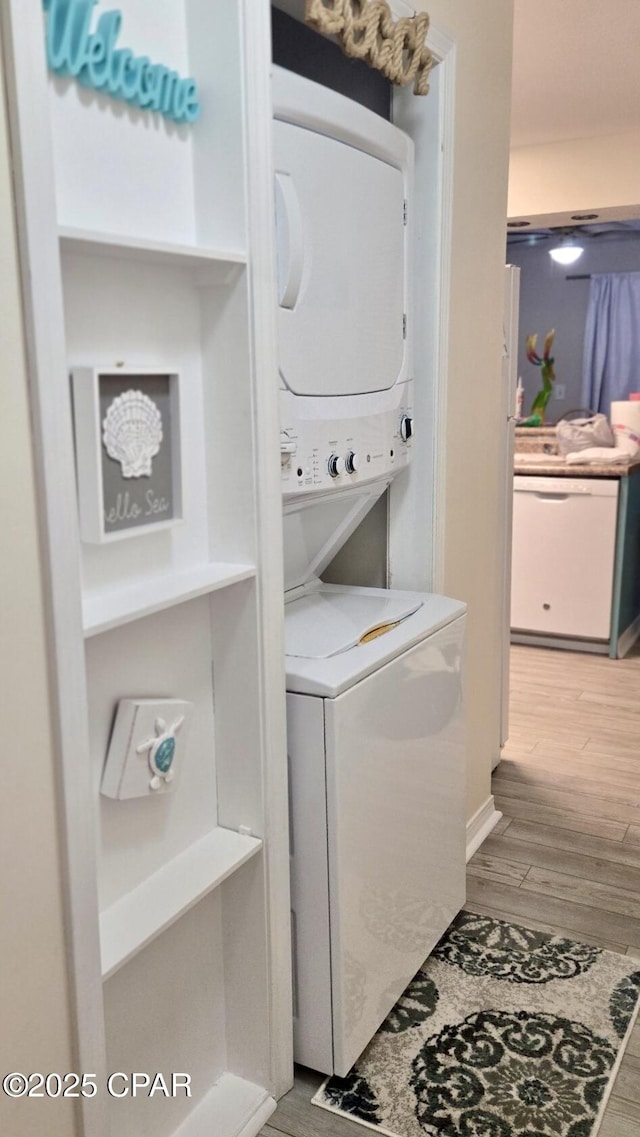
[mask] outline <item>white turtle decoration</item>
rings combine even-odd
[[[153,400],[139,390],[130,389],[124,392],[112,401],[108,408],[103,423],[103,442],[109,456],[121,464],[123,478],[131,478],[151,475],[153,458],[159,452],[163,436],[161,413]]]
[[[176,741],[175,736],[181,728],[186,718],[183,714],[169,727],[164,719],[160,717],[156,718],[155,723],[156,735],[137,746],[135,751],[139,754],[148,753],[148,763],[152,775],[149,784],[150,790],[156,790],[172,781],[174,776],[174,771],[172,767],[176,749]]]

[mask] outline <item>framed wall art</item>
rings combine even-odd
[[[91,543],[103,543],[174,525],[182,519],[179,374],[174,370],[125,371],[80,367],[71,371],[80,527],[82,540]]]

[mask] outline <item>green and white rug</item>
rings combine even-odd
[[[330,1077],[312,1100],[315,1104],[394,1137],[595,1137],[639,1005],[640,970],[631,958],[464,911],[456,919],[346,1078]]]

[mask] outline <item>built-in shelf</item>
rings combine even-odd
[[[108,978],[139,951],[258,852],[262,846],[261,840],[219,826],[209,834],[192,845],[100,914],[100,937],[103,980]]]
[[[145,579],[120,589],[108,590],[83,598],[83,625],[86,638],[102,633],[175,605],[255,577],[255,566],[244,564],[231,564],[216,562],[198,566],[178,572]]]
[[[204,1132],[218,1137],[240,1137],[249,1132],[254,1133],[259,1131],[275,1109],[277,1103],[263,1088],[232,1074],[224,1074],[174,1133],[172,1137],[200,1137]]]
[[[96,256],[142,261],[200,270],[203,282],[222,284],[228,282],[242,264],[246,264],[247,258],[245,252],[213,249],[196,246],[167,243],[97,231],[88,231],[61,226],[59,233],[61,251]]]

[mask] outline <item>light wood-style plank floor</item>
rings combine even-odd
[[[511,655],[510,738],[493,779],[493,792],[504,817],[468,865],[467,908],[564,935],[636,957],[640,961],[640,647],[623,660],[613,661],[601,656],[514,646]],[[309,1104],[322,1076],[297,1067],[295,1086],[282,1100],[260,1137],[362,1137],[365,1129]],[[628,1045],[598,1137],[640,1137],[640,1021]]]

